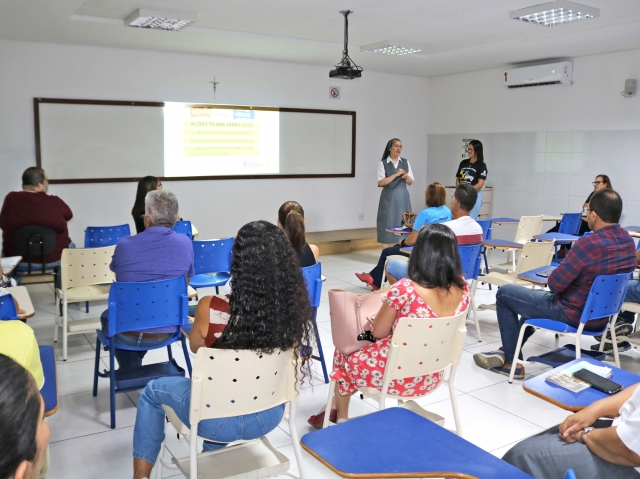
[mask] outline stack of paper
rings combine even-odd
[[[576,393],[589,388],[590,384],[573,376],[574,373],[582,369],[586,369],[602,377],[607,378],[611,377],[612,373],[611,367],[601,366],[594,365],[585,361],[582,361],[569,367],[549,375],[545,380],[551,383],[555,384],[568,390]]]

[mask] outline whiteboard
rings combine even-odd
[[[47,173],[51,183],[107,182],[112,181],[135,181],[149,174],[164,179],[209,179],[295,177],[355,177],[355,112],[256,107],[252,108],[279,111],[280,168],[277,174],[231,176],[164,176],[164,102],[142,102],[48,99],[34,99],[34,110],[36,118],[36,146],[37,162]],[[253,107],[220,105],[206,105],[212,108],[249,109]]]

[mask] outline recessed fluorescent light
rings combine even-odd
[[[568,1],[556,1],[521,9],[509,12],[509,18],[546,26],[551,26],[594,18],[600,16],[600,9],[589,7]]]
[[[142,9],[138,9],[126,18],[124,22],[126,26],[134,27],[155,29],[173,31],[179,31],[191,24],[197,20],[197,15],[189,13],[170,12]]]
[[[403,41],[391,40],[385,40],[383,41],[365,45],[360,47],[360,51],[366,53],[373,53],[397,56],[420,52],[425,48],[421,45],[410,45]]]

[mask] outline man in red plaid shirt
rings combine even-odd
[[[610,188],[596,192],[591,198],[587,212],[587,220],[590,228],[594,233],[577,241],[560,265],[551,273],[548,279],[549,291],[537,290],[515,285],[507,285],[500,287],[496,295],[496,311],[503,344],[499,350],[474,355],[474,360],[478,366],[508,376],[512,365],[520,329],[525,319],[536,318],[547,318],[565,323],[578,329],[582,312],[592,284],[597,276],[632,272],[636,265],[635,245],[629,233],[618,225],[622,210],[622,201],[618,193]],[[587,322],[584,330],[601,330],[609,318]],[[518,379],[524,379],[524,366],[518,365],[514,377]],[[523,345],[535,330],[529,326],[524,334]]]

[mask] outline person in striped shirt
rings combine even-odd
[[[475,220],[470,217],[470,212],[473,208],[477,199],[477,190],[469,184],[460,184],[456,189],[453,196],[451,204],[451,211],[454,219],[440,224],[442,224],[450,228],[456,236],[459,245],[467,245],[481,243],[483,240],[483,232],[481,227]],[[387,277],[390,283],[393,284],[399,279],[407,276],[408,262],[396,259],[391,259],[387,265]]]
[[[591,287],[597,276],[633,272],[636,265],[635,244],[629,233],[618,225],[622,211],[623,205],[620,195],[612,189],[604,189],[594,193],[587,209],[587,221],[593,234],[579,239],[567,254],[564,260],[548,277],[549,292],[515,285],[503,285],[496,294],[496,310],[503,346],[496,351],[475,354],[473,359],[479,367],[509,376],[521,326],[524,320],[531,318],[544,318],[556,320],[577,329]],[[596,331],[602,329],[608,318],[586,322],[584,331]],[[513,378],[524,379],[524,366],[519,365]],[[533,328],[528,327],[524,335],[522,345],[534,333]]]

